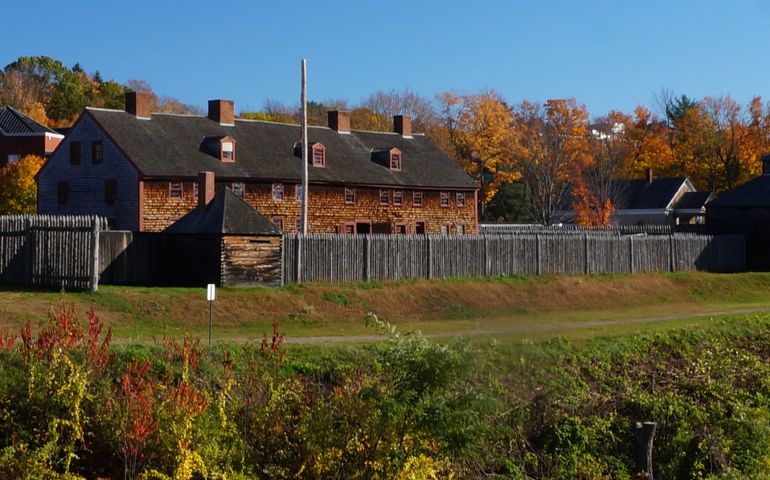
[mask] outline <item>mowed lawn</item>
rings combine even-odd
[[[535,340],[563,336],[577,339],[704,324],[712,318],[743,317],[770,311],[770,273],[722,274],[694,273],[675,273],[626,276],[515,277],[347,284],[320,284],[294,285],[281,288],[220,288],[213,306],[214,338],[215,342],[242,342],[258,340],[276,321],[290,343],[325,343],[372,341],[376,333],[364,325],[363,318],[369,311],[405,330],[418,329],[431,337],[466,336],[485,340],[508,341]],[[188,333],[203,338],[207,337],[208,313],[205,289],[101,286],[97,293],[33,291],[6,288],[0,291],[0,332],[14,333],[29,320],[34,326],[45,320],[51,309],[62,301],[71,305],[84,321],[90,307],[113,329],[117,343],[147,343],[161,338],[165,332],[176,337]]]

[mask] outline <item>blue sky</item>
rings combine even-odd
[[[103,77],[123,82],[133,78],[147,80],[157,92],[202,107],[209,98],[234,98],[237,110],[260,108],[267,97],[290,104],[299,101],[299,59],[308,58],[309,97],[318,101],[339,97],[355,103],[374,91],[409,88],[428,97],[446,90],[472,92],[489,88],[499,91],[509,102],[573,97],[586,104],[593,116],[615,109],[630,111],[639,103],[652,106],[661,87],[693,97],[730,94],[744,104],[754,95],[770,97],[770,2],[752,1],[534,1],[365,0],[349,1],[143,1],[123,2],[97,1],[59,2],[40,0],[29,4],[15,2],[2,9],[4,37],[0,52],[2,66],[24,55],[49,55],[71,66],[77,61],[89,72],[99,69]]]

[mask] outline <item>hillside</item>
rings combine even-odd
[[[700,318],[733,312],[752,312],[770,310],[770,274],[735,274],[680,273],[636,276],[518,277],[330,285],[324,284],[293,285],[275,289],[261,288],[220,288],[213,306],[215,338],[229,340],[248,340],[270,330],[272,323],[278,322],[290,341],[303,337],[372,335],[363,325],[362,318],[370,311],[406,329],[417,328],[429,335],[478,334],[491,333],[498,337],[523,338],[541,338],[563,334],[579,336],[631,331],[693,323]],[[102,286],[97,293],[66,293],[63,298],[82,314],[93,306],[101,318],[114,328],[118,342],[147,341],[161,336],[164,330],[176,335],[188,332],[204,337],[208,321],[208,307],[205,300],[205,289],[153,288]],[[51,307],[60,301],[61,293],[4,289],[0,293],[0,331],[14,331],[29,319],[33,325],[45,319]],[[566,328],[571,324],[582,328]],[[609,326],[601,322],[615,322]]]

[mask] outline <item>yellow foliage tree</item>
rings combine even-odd
[[[35,176],[45,162],[42,157],[29,155],[23,157],[17,162],[4,166],[0,171],[0,214],[31,214],[36,212],[37,198],[37,190]]]
[[[443,103],[444,121],[449,130],[450,137],[462,166],[465,170],[479,184],[481,205],[481,215],[483,219],[486,204],[498,191],[501,185],[521,178],[519,171],[513,167],[513,151],[517,132],[514,128],[513,115],[511,110],[496,92],[490,91],[472,95],[454,95],[446,92],[441,99]]]

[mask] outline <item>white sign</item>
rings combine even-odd
[[[214,301],[215,299],[215,284],[208,284],[207,287],[207,301]]]

